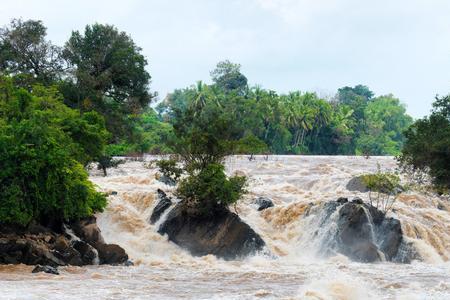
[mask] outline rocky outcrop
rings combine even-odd
[[[334,202],[330,202],[325,205],[328,214],[337,211],[336,220],[336,231],[331,238],[336,242],[333,244],[334,250],[345,255],[354,260],[362,262],[374,262],[384,260],[394,260],[399,250],[402,240],[402,233],[400,221],[396,219],[384,216],[386,215],[374,207],[363,203],[361,199],[357,198],[350,202],[343,200],[346,198],[341,198]]]
[[[260,251],[265,247],[265,243],[255,231],[235,214],[225,209],[216,211],[213,216],[205,217],[198,216],[187,213],[182,203],[178,203],[169,213],[166,220],[162,223],[158,231],[162,235],[167,234],[169,240],[186,249],[194,256],[201,256],[211,254],[226,260],[240,259]]]
[[[175,186],[177,183],[178,182],[174,179],[170,177],[164,175],[158,174],[157,173],[156,179],[161,182],[169,186]]]
[[[347,190],[352,191],[356,191],[364,193],[369,191],[369,190],[362,180],[362,176],[359,176],[352,178],[347,184],[346,186]]]
[[[260,211],[264,210],[270,207],[273,207],[274,205],[271,199],[270,198],[261,196],[261,197],[256,198],[254,202],[257,206],[258,207],[257,210]]]
[[[95,264],[121,264],[127,261],[128,257],[125,252],[120,246],[111,244],[105,244],[99,228],[97,227],[95,217],[89,217],[76,222],[64,225],[60,230],[56,231],[49,228],[38,225],[32,225],[26,228],[15,226],[0,225],[0,264],[20,264],[48,266],[53,267],[65,265],[72,265],[79,266]]]
[[[92,217],[85,218],[77,222],[71,223],[71,227],[76,235],[82,239],[85,242],[94,248],[98,253],[99,264],[125,264],[128,260],[128,256],[123,248],[118,245],[114,244],[106,244],[97,225],[95,216],[90,216]],[[82,248],[88,250],[88,248]]]
[[[159,219],[164,212],[172,205],[172,203],[171,199],[167,196],[165,192],[159,189],[157,191],[159,200],[154,209],[150,217],[150,222],[151,224],[155,224]]]

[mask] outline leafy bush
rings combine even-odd
[[[126,142],[120,142],[122,143],[111,144],[107,145],[105,151],[106,155],[111,156],[125,156],[134,151],[133,145],[130,144]]]
[[[162,159],[164,160],[158,160],[156,163],[157,167],[158,167],[160,172],[166,177],[172,179],[175,183],[180,178],[183,172],[183,169],[177,166],[177,161],[173,159],[166,159],[168,160]]]
[[[25,225],[34,220],[46,224],[88,216],[103,209],[107,203],[104,195],[96,191],[83,167],[103,150],[106,132],[98,115],[93,112],[84,116],[66,106],[53,94],[54,90],[35,87],[32,94],[14,87],[9,79],[0,77],[0,223],[13,223]]]
[[[106,199],[104,195],[95,191],[93,184],[88,180],[88,176],[82,165],[74,159],[70,151],[70,146],[73,142],[59,129],[49,126],[39,118],[28,120],[23,120],[13,125],[0,125],[0,181],[0,223],[16,223],[25,225],[34,219],[44,224],[51,221],[61,221],[65,219],[73,219],[88,216],[97,211],[101,211],[106,206]]]
[[[361,179],[364,184],[369,189],[369,193],[370,205],[375,207],[386,213],[391,210],[394,204],[399,193],[401,193],[404,189],[400,183],[400,179],[399,176],[393,173],[385,173],[378,171],[377,173],[371,174],[367,174],[363,175]]]
[[[184,200],[188,208],[188,212],[204,216],[212,215],[216,211],[224,209],[230,205],[235,204],[242,196],[245,192],[246,178],[242,176],[236,176],[228,178],[225,174],[223,165],[215,163],[211,163],[205,168],[201,170],[197,174],[189,176],[180,181],[177,191],[177,196]]]
[[[450,189],[450,96],[438,98],[434,104],[435,109],[431,116],[418,120],[405,132],[406,141],[401,154],[398,159],[403,168],[411,168],[416,171],[429,174],[435,187],[437,192],[444,193]]]

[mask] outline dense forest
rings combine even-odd
[[[404,131],[413,123],[400,100],[391,95],[376,96],[367,86],[341,87],[333,98],[323,99],[315,93],[295,91],[283,95],[257,86],[249,86],[247,77],[241,73],[240,65],[226,60],[218,63],[211,73],[212,84],[206,84],[200,81],[189,87],[174,90],[161,101],[156,101],[156,94],[150,91],[151,77],[147,70],[147,60],[129,35],[113,26],[99,24],[87,25],[83,32],[73,31],[64,46],[53,45],[46,37],[46,28],[41,21],[16,19],[0,30],[0,182],[2,189],[0,196],[0,221],[26,224],[31,220],[47,220],[77,218],[103,209],[106,204],[104,195],[97,193],[87,177],[86,167],[94,161],[109,166],[112,156],[148,153],[172,153],[188,131],[192,141],[186,144],[195,148],[195,139],[204,137],[203,131],[208,134],[204,147],[197,151],[215,151],[222,146],[220,140],[235,142],[233,151],[224,151],[226,155],[237,153],[266,154],[399,155],[405,141]],[[448,122],[448,114],[435,122]],[[209,141],[224,134],[226,138],[219,138],[209,146]],[[413,138],[416,131],[409,129],[407,136]],[[415,128],[425,125],[418,123]]]
[[[404,141],[403,133],[413,121],[406,113],[405,107],[392,95],[374,97],[374,93],[367,86],[344,87],[338,90],[336,95],[330,99],[321,99],[316,93],[295,91],[287,94],[279,94],[274,91],[248,86],[247,79],[240,71],[240,65],[225,61],[218,63],[216,68],[211,72],[213,84],[208,85],[198,81],[196,85],[183,89],[178,89],[168,95],[156,108],[161,121],[171,124],[177,121],[175,111],[182,111],[192,103],[198,107],[212,105],[220,107],[224,114],[232,114],[242,130],[238,133],[240,138],[251,141],[255,151],[262,153],[284,154],[377,155],[395,155],[399,154]]]

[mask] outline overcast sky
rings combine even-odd
[[[392,93],[407,105],[408,112],[415,117],[420,117],[429,113],[434,95],[450,93],[450,0],[214,0],[130,0],[124,1],[70,0],[20,0],[8,1],[2,0],[0,7],[0,24],[8,24],[11,18],[42,19],[48,28],[48,36],[54,43],[62,45],[68,38],[72,30],[82,30],[84,26],[95,22],[112,24],[129,33],[148,59],[148,70],[152,77],[152,90],[158,92],[161,99],[171,90],[192,85],[196,80],[210,81],[209,72],[219,60],[228,59],[241,64],[243,73],[248,77],[250,83],[281,92],[293,90],[316,91],[321,95],[332,95],[339,87],[360,84],[368,85],[377,95]]]

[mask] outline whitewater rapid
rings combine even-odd
[[[101,190],[110,194],[108,208],[96,217],[106,242],[119,244],[124,247],[136,266],[131,267],[96,266],[84,267],[62,267],[60,276],[30,273],[32,266],[0,266],[0,299],[233,299],[450,299],[450,207],[447,200],[412,192],[403,194],[398,200],[391,215],[401,220],[405,241],[412,245],[422,259],[406,265],[387,262],[371,264],[356,263],[339,254],[323,257],[319,251],[322,236],[333,230],[333,222],[321,227],[314,212],[305,213],[310,205],[335,200],[339,197],[360,197],[367,201],[367,194],[347,191],[346,184],[353,176],[377,171],[377,166],[386,171],[395,171],[396,165],[394,158],[384,157],[309,156],[270,156],[266,161],[262,156],[251,162],[245,156],[228,158],[226,164],[228,174],[243,174],[249,177],[248,195],[236,206],[237,212],[265,241],[272,255],[257,255],[242,261],[222,261],[212,256],[194,257],[156,232],[160,222],[151,226],[148,221],[157,200],[156,190],[160,188],[169,194],[173,192],[172,188],[156,180],[157,170],[147,165],[154,157],[148,156],[146,162],[130,161],[110,171],[108,177],[102,177],[100,173],[92,172],[91,179]],[[273,200],[275,207],[259,212],[252,202],[256,196],[266,196]]]

